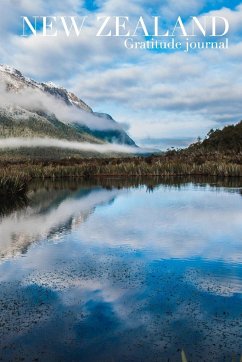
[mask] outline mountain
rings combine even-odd
[[[232,125],[225,126],[224,128],[215,130],[211,129],[208,133],[204,140],[198,139],[198,141],[192,144],[188,147],[181,150],[169,152],[169,154],[180,154],[185,157],[186,156],[194,156],[201,155],[215,159],[215,154],[217,158],[217,156],[230,155],[235,155],[241,158],[242,148],[242,120],[239,123]]]
[[[171,171],[167,171],[178,175],[215,176],[233,176],[240,177],[242,172],[241,168],[242,162],[242,120],[240,122],[234,125],[228,125],[221,129],[210,130],[204,140],[198,139],[197,141],[186,148],[169,150],[161,155],[156,155],[147,159],[151,165],[157,161],[166,165],[167,168],[171,167]]]
[[[202,142],[201,143],[200,147],[206,148],[207,149],[211,151],[228,152],[235,152],[237,153],[242,152],[242,121],[234,125],[231,125],[227,126],[220,130],[219,129],[215,130],[212,129],[208,134],[208,137]]]
[[[88,133],[76,131],[73,127],[62,122],[57,119],[54,114],[42,114],[38,111],[30,111],[17,106],[13,106],[9,107],[0,107],[0,138],[21,137],[27,137],[32,138],[37,137],[45,137],[63,139],[74,141],[97,143],[103,143],[102,139],[98,139]]]
[[[46,83],[40,83],[23,76],[21,72],[11,67],[4,65],[0,65],[0,138],[19,137],[45,137],[100,144],[109,142],[113,143],[136,146],[134,142],[114,119],[110,116],[106,114],[95,113],[88,105],[71,92],[50,82]]]
[[[103,113],[93,112],[93,116],[100,118],[102,120],[110,121],[113,125],[113,129],[106,130],[98,129],[92,129],[91,134],[97,138],[98,138],[110,143],[114,143],[132,146],[136,146],[134,141],[130,138],[124,130],[120,128],[119,124],[108,114]],[[78,130],[90,133],[90,131],[87,126],[83,126],[77,123],[74,123],[73,126]]]

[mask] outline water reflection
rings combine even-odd
[[[70,233],[82,223],[86,221],[89,216],[95,209],[99,205],[111,203],[114,199],[121,191],[117,190],[112,190],[108,191],[99,187],[82,187],[75,190],[71,190],[60,188],[50,184],[49,187],[31,190],[28,195],[28,206],[20,210],[18,209],[10,215],[3,218],[0,225],[0,233],[1,237],[0,246],[0,256],[4,258],[15,255],[19,253],[25,253],[31,243],[45,239],[52,240],[58,240],[65,233]]]
[[[101,185],[99,180],[80,185],[74,181],[70,184],[63,182],[32,185],[28,195],[28,205],[2,218],[0,229],[2,262],[0,266],[0,337],[1,356],[3,360],[77,361],[179,361],[181,349],[185,350],[190,361],[231,361],[233,353],[238,360],[241,352],[242,236],[242,199],[240,193],[240,184],[226,180],[219,182],[215,180],[193,182],[189,180],[146,180],[146,185],[142,185],[143,181],[138,179],[131,181],[107,180]]]

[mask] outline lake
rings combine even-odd
[[[181,351],[184,350],[188,361],[239,361],[242,349],[242,180],[170,180],[140,180],[70,181],[36,182],[31,185],[26,199],[1,205],[0,246],[0,360],[5,361],[140,361],[181,361]]]

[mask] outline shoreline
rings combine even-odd
[[[152,156],[144,158],[138,157],[123,158],[83,159],[67,159],[51,161],[42,160],[20,161],[0,161],[0,199],[7,197],[13,197],[27,193],[29,183],[34,180],[59,180],[78,179],[83,180],[115,178],[125,179],[136,178],[159,178],[208,177],[237,179],[242,178],[242,164],[231,160],[231,156],[220,155],[218,160],[215,156],[213,161],[208,158],[203,162],[198,159],[181,159],[180,155],[171,155],[167,154],[164,156]]]

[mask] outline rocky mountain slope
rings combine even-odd
[[[51,83],[40,83],[23,76],[20,71],[5,65],[0,65],[0,138],[15,137],[47,137],[94,143],[104,143],[109,142],[135,146],[134,142],[127,134],[117,122],[116,123],[110,115],[96,113],[84,102],[75,95],[64,88]]]

